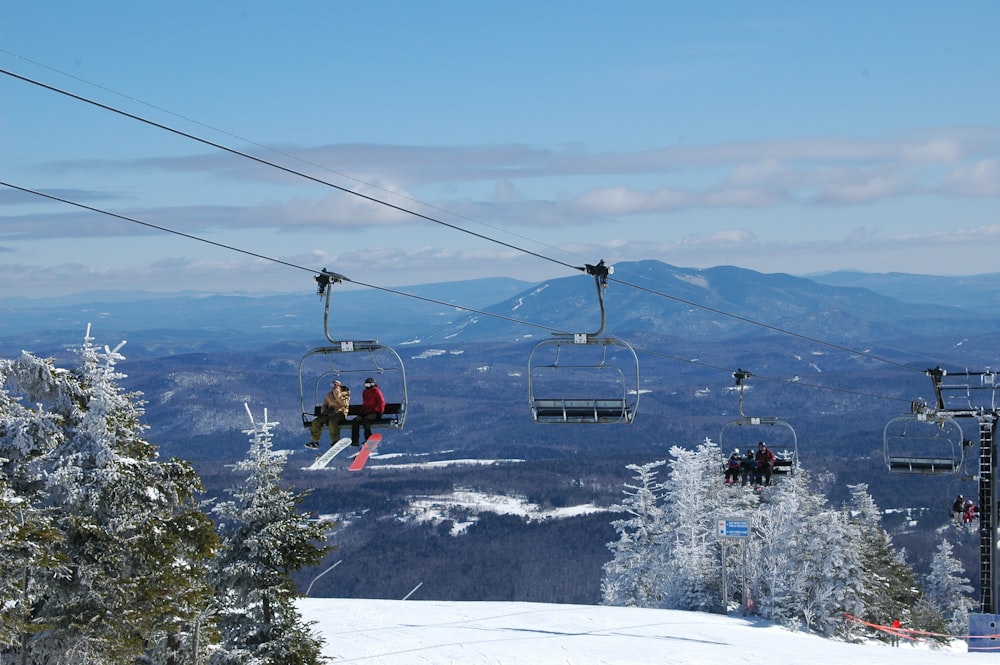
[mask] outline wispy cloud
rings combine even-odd
[[[49,171],[126,171],[141,179],[167,173],[208,176],[223,184],[229,200],[245,186],[246,205],[145,205],[126,191],[59,190],[66,199],[115,206],[114,212],[187,232],[216,228],[268,228],[294,232],[331,228],[354,230],[422,222],[408,211],[451,221],[477,221],[522,227],[590,224],[638,216],[718,209],[749,210],[795,206],[843,207],[920,195],[975,198],[1000,196],[1000,128],[956,128],[923,129],[893,138],[805,138],[692,146],[670,146],[632,152],[590,153],[579,145],[548,149],[522,145],[451,147],[348,144],[306,149],[286,147],[267,157],[335,185],[334,191],[312,188],[300,178],[226,154],[100,162],[64,162],[48,165]],[[29,214],[6,215],[0,236],[41,237],[56,233],[75,236],[128,235],[137,232],[119,221],[96,219],[94,214],[76,212]],[[25,197],[8,192],[0,203],[25,203]],[[256,190],[267,180],[267,200]]]

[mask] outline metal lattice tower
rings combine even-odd
[[[982,414],[979,419],[980,442],[979,490],[980,522],[979,526],[980,540],[980,568],[981,612],[985,614],[996,613],[997,592],[995,575],[996,551],[994,540],[995,526],[997,519],[997,507],[994,498],[994,480],[996,469],[995,436],[997,419],[994,414]]]
[[[937,408],[924,407],[936,418],[974,418],[978,421],[980,452],[979,461],[980,606],[982,614],[996,614],[1000,580],[996,574],[998,506],[995,497],[994,479],[998,477],[998,460],[996,434],[998,415],[996,395],[1000,389],[998,373],[993,371],[948,373],[940,368],[926,370],[933,381]]]

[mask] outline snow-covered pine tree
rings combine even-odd
[[[88,328],[78,367],[69,371],[55,367],[53,362],[25,353],[15,360],[0,362],[0,385],[10,386],[13,398],[0,401],[0,457],[12,490],[24,505],[49,519],[66,574],[46,575],[26,568],[20,608],[30,608],[20,641],[0,655],[1,663],[119,663],[134,660],[170,635],[183,631],[210,598],[203,571],[216,543],[211,521],[197,506],[201,483],[190,465],[176,460],[159,462],[155,447],[143,438],[142,409],[137,394],[125,394],[118,388],[120,348],[95,347]],[[23,407],[22,400],[37,405],[33,410]]]
[[[849,523],[842,512],[827,507],[824,499],[810,489],[808,473],[801,469],[795,475],[786,477],[763,498],[754,519],[754,537],[751,541],[753,569],[752,586],[756,591],[759,614],[787,626],[804,626],[827,636],[835,634],[844,624],[842,617],[844,611],[857,612],[863,568],[856,547],[851,546],[859,537],[857,527]]]
[[[746,492],[736,494],[722,484],[722,455],[718,445],[706,438],[693,451],[677,446],[671,447],[670,477],[664,503],[665,540],[667,549],[663,606],[667,608],[701,611],[726,611],[722,604],[722,571],[721,550],[716,533],[718,519],[726,517],[734,510],[739,510],[740,494],[745,498]]]
[[[12,373],[13,362],[0,359],[0,545],[0,654],[15,651],[23,647],[31,626],[34,577],[67,573],[60,565],[64,559],[58,551],[62,536],[52,525],[52,511],[41,508],[24,493],[38,481],[32,482],[23,462],[28,459],[42,432],[53,435],[57,432],[58,424],[43,412],[27,408],[4,387]]]
[[[948,540],[942,539],[935,552],[928,574],[925,579],[924,588],[928,603],[943,617],[945,630],[952,635],[968,635],[968,615],[977,608],[978,604],[973,596],[975,590],[970,584],[970,580],[966,577],[962,563],[954,556],[953,547]]]
[[[614,510],[627,513],[630,517],[613,521],[612,525],[620,538],[608,544],[614,558],[603,566],[602,591],[603,603],[609,605],[641,607],[658,607],[662,601],[663,576],[666,571],[662,536],[663,532],[661,499],[664,489],[664,483],[657,481],[658,470],[667,462],[657,461],[640,465],[630,464],[625,468],[635,473],[635,484],[625,483],[626,500]]]
[[[16,495],[10,487],[4,472],[0,469],[0,569],[0,653],[20,649],[30,632],[33,577],[66,574],[66,568],[61,565],[64,560],[58,549],[61,542],[61,534],[53,527],[50,513],[36,508]]]
[[[212,665],[313,665],[322,662],[321,643],[301,618],[294,601],[297,593],[289,572],[320,562],[329,548],[315,544],[325,541],[328,523],[311,521],[297,509],[306,494],[295,494],[280,485],[285,456],[272,450],[272,428],[278,424],[267,420],[266,409],[262,423],[255,423],[247,405],[252,427],[247,430],[251,443],[247,457],[236,464],[236,471],[247,475],[228,491],[233,500],[218,503],[213,510],[218,519],[224,545],[214,565],[213,575],[219,607],[219,626],[222,637],[222,647],[212,655]]]
[[[867,484],[851,485],[850,520],[859,527],[860,538],[856,543],[864,568],[864,585],[861,598],[863,611],[859,616],[867,621],[883,625],[890,625],[892,621],[898,619],[905,625],[915,628],[925,628],[916,624],[912,612],[920,599],[921,592],[913,571],[902,553],[894,548],[891,537],[882,525],[881,513],[868,491]]]

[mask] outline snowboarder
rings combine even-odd
[[[764,441],[758,443],[758,449],[755,457],[756,463],[756,475],[755,484],[760,485],[770,486],[773,466],[776,458],[775,454],[768,449]]]
[[[338,380],[334,380],[331,384],[331,389],[325,396],[319,415],[314,418],[310,425],[311,440],[306,444],[307,448],[316,449],[320,440],[323,426],[328,425],[332,446],[339,438],[339,429],[341,424],[347,422],[347,417],[350,400],[350,389]]]
[[[740,475],[741,461],[740,451],[736,448],[728,458],[725,471],[725,485],[736,485]]]
[[[352,420],[352,441],[351,445],[356,447],[360,445],[359,438],[359,429],[363,426],[366,440],[371,437],[371,422],[381,418],[385,409],[385,399],[382,392],[372,377],[367,377],[364,382],[365,388],[362,394],[362,405],[359,414]]]

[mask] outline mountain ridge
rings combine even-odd
[[[954,279],[895,274],[889,277],[857,273],[828,274],[822,281],[780,273],[766,274],[727,265],[704,269],[681,268],[653,260],[620,263],[602,293],[605,309],[604,328],[596,285],[589,275],[576,275],[533,283],[505,278],[424,284],[397,290],[335,290],[331,295],[330,334],[336,339],[377,339],[389,344],[520,340],[544,337],[555,331],[618,335],[654,333],[707,341],[743,338],[786,331],[813,337],[837,336],[837,342],[875,341],[925,336],[994,334],[1000,327],[1000,321],[984,303],[982,293],[993,283],[1000,294],[1000,273]],[[192,334],[203,337],[196,350],[260,348],[264,344],[323,339],[323,300],[310,293],[253,296],[184,292],[172,295],[125,292],[99,300],[0,298],[0,313],[5,321],[4,348],[69,335],[80,337],[89,323],[104,336],[128,338],[134,347]],[[963,283],[976,283],[975,298],[957,297]],[[938,302],[906,302],[887,293]],[[947,296],[956,304],[941,304]]]

